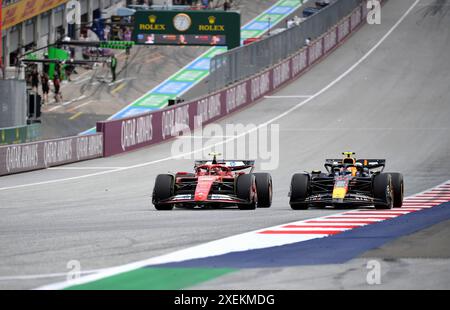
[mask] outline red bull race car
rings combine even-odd
[[[369,159],[357,160],[354,156],[355,152],[343,152],[344,159],[327,159],[324,166],[327,172],[317,171],[310,173],[301,173],[293,175],[291,182],[291,186],[289,195],[291,208],[297,210],[304,210],[310,207],[320,207],[333,206],[337,207],[366,206],[373,206],[377,209],[383,209],[400,208],[403,202],[404,190],[403,176],[399,173],[384,173],[386,159]]]
[[[157,210],[171,210],[175,207],[188,208],[226,207],[235,206],[242,210],[252,210],[256,208],[270,208],[272,201],[272,179],[270,174],[266,173],[253,173],[255,161],[249,160],[227,160],[217,161],[218,154],[212,154],[214,157],[212,161],[202,160],[195,161],[194,173],[183,172],[179,172],[175,174],[162,174],[157,176],[153,192],[152,202]]]

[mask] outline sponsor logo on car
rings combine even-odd
[[[192,195],[188,194],[186,195],[178,195],[173,198],[173,200],[188,200],[192,199]]]
[[[232,198],[228,197],[230,196],[224,195],[220,195],[214,194],[212,195],[211,196],[211,200],[232,200]]]

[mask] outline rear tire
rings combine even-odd
[[[157,176],[154,187],[152,201],[154,205],[157,210],[172,210],[174,206],[171,204],[160,204],[159,202],[163,200],[168,199],[174,195],[174,176],[167,174],[162,174]]]
[[[238,204],[239,210],[254,210],[256,207],[254,188],[255,188],[255,176],[251,174],[243,174],[238,177],[236,181],[236,193],[238,198],[248,201],[250,203],[244,204]]]
[[[394,208],[401,208],[403,203],[404,191],[404,186],[403,175],[400,173],[390,173],[392,179],[393,197],[394,198],[393,205]]]
[[[272,179],[270,174],[268,173],[254,173],[256,183],[257,195],[257,207],[260,208],[268,208],[271,206],[272,202],[272,194],[273,190],[272,185]]]
[[[373,190],[374,198],[382,202],[374,205],[376,209],[392,209],[393,205],[393,201],[392,178],[390,174],[386,173],[382,173],[375,176],[373,180]]]
[[[304,210],[308,209],[309,205],[304,202],[297,202],[300,201],[304,201],[308,197],[309,193],[310,183],[310,179],[309,175],[305,174],[294,174],[291,180],[291,185],[290,204],[291,208],[295,210]]]

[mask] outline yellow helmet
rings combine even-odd
[[[356,162],[356,158],[352,156],[356,155],[355,154],[355,152],[344,152],[341,154],[345,156],[344,157],[342,161],[343,164],[349,164],[354,165]]]

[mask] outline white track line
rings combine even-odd
[[[128,78],[123,78],[118,80],[114,82],[109,83],[108,86],[112,86],[122,82],[133,80],[137,79],[135,78],[137,77],[126,77]]]
[[[54,107],[53,107],[48,110],[47,112],[51,112],[57,109],[61,108],[61,106],[59,105]]]
[[[305,98],[307,99],[313,97],[310,95],[304,95],[306,96],[298,95],[294,95],[290,96],[266,96],[263,98],[268,99],[298,99]]]
[[[73,177],[47,181],[32,183],[0,188],[0,191],[23,188],[33,186],[51,184],[68,181],[78,180],[91,177],[99,176],[111,173],[119,172],[143,167],[185,157],[186,156],[191,155],[228,143],[248,134],[258,130],[290,114],[321,95],[337,84],[352,72],[371,55],[392,33],[418,4],[421,0],[416,0],[413,4],[383,37],[379,40],[377,44],[371,48],[368,52],[353,65],[329,84],[306,100],[302,101],[293,107],[266,122],[261,124],[255,128],[231,138],[213,145],[207,146],[201,149],[174,156],[167,157],[152,161],[131,166],[122,168],[115,170],[96,173]]]
[[[23,280],[33,280],[38,279],[55,278],[62,277],[66,278],[68,274],[68,272],[63,272],[59,273],[42,274],[28,275],[8,276],[4,276],[0,277],[0,281],[4,281]],[[94,270],[80,271],[80,275],[88,275],[98,273],[106,270],[108,269],[101,269],[97,270]]]
[[[390,216],[369,216],[371,215],[363,216],[346,216],[347,212],[343,212],[345,213],[330,215],[332,216],[328,216],[321,218],[324,220],[331,221],[329,220],[336,221],[357,221],[361,220],[370,221],[376,221],[383,220],[395,217],[399,216],[398,215]]]
[[[92,103],[96,101],[93,100],[90,100],[84,103],[74,107],[69,110],[72,111],[73,111],[78,109],[82,107]]]
[[[122,167],[50,167],[49,170],[115,170],[122,169]]]
[[[236,136],[219,136],[221,135],[213,136],[197,136],[187,135],[184,135],[176,137],[178,139],[224,139],[233,138]]]
[[[74,102],[82,100],[86,98],[87,96],[85,95],[83,95],[77,98],[75,98],[69,101],[63,103],[63,104],[61,105],[66,106]]]
[[[289,114],[322,94],[335,85],[350,73],[364,61],[383,43],[418,4],[421,0],[416,0],[412,5],[393,26],[380,40],[374,47],[370,50],[356,63],[346,71],[320,91],[308,99],[300,103],[276,117],[260,126],[265,126]],[[171,253],[161,256],[113,268],[109,271],[102,272],[94,275],[90,275],[80,279],[78,282],[82,284],[94,281],[129,271],[149,265],[156,262],[163,263],[165,257],[173,257],[176,253]],[[46,285],[40,289],[61,289],[66,287],[71,284],[65,283],[55,283],[57,284]],[[160,162],[170,160],[170,158],[166,158],[153,162]],[[140,167],[150,164],[146,164],[136,165]],[[441,186],[448,183],[447,182],[437,185]],[[260,229],[252,232],[264,231]],[[186,253],[182,249],[179,253]],[[183,261],[186,257],[179,258]],[[270,227],[263,230],[271,229]],[[223,144],[221,142],[217,145]],[[188,154],[194,153],[193,151]],[[281,226],[279,225],[275,227]]]
[[[85,95],[83,95],[79,97],[63,103],[59,105],[53,107],[47,110],[47,112],[51,112],[55,110],[59,109],[72,103],[75,102],[85,99],[87,96]],[[57,102],[56,104],[58,104]]]
[[[285,232],[294,231],[322,231],[327,230],[344,231],[352,229],[352,228],[331,227],[327,227],[327,224],[326,224],[322,226],[313,226],[305,225],[305,227],[286,227],[280,226],[282,227],[277,227],[276,231],[287,231]],[[345,224],[340,224],[343,225]],[[338,225],[333,225],[336,226]]]

